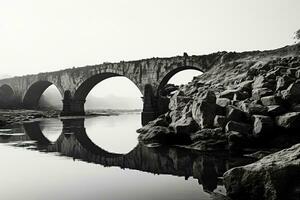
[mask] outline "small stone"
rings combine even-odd
[[[267,112],[269,116],[274,116],[272,117],[277,116],[284,114],[285,112],[286,114],[286,110],[283,106],[279,105],[273,105],[271,106],[267,106]]]
[[[232,121],[230,121],[226,124],[225,129],[225,130],[227,133],[233,131],[238,132],[244,135],[249,135],[251,132],[251,126],[249,124]]]
[[[292,112],[276,117],[276,124],[281,127],[288,129],[291,129],[300,128],[300,112]]]
[[[282,100],[279,96],[271,95],[270,96],[266,96],[261,98],[261,101],[264,106],[279,105],[281,104]]]
[[[273,93],[273,91],[267,88],[258,88],[253,90],[252,91],[252,98],[255,100],[260,100],[260,98],[265,96],[272,95]]]
[[[230,105],[231,101],[230,99],[226,98],[217,98],[216,103],[216,104],[220,106],[225,107],[229,105]]]
[[[225,126],[227,122],[227,120],[225,116],[217,115],[216,114],[214,121],[214,127],[223,127],[221,128],[225,127]]]
[[[258,137],[264,137],[268,135],[274,131],[274,123],[272,119],[270,117],[261,115],[253,115],[254,122],[253,129],[253,136]]]
[[[234,106],[227,106],[226,109],[226,116],[228,120],[236,121],[238,122],[242,122],[247,120],[247,114],[236,107]]]

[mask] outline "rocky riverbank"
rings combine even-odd
[[[138,130],[139,140],[145,143],[156,143],[172,145],[180,145],[188,148],[206,151],[215,150],[226,150],[236,153],[246,152],[250,149],[283,149],[300,142],[300,89],[300,44],[274,50],[261,52],[226,53],[219,63],[215,63],[209,71],[195,78],[189,83],[180,87],[171,95],[168,112]],[[240,186],[247,182],[253,183],[247,189],[248,193],[255,192],[256,183],[258,180],[249,176],[233,176],[234,173],[225,173],[226,180],[234,180],[240,183],[239,188],[247,188]],[[240,199],[239,193],[244,189],[229,189],[234,181],[227,181],[229,195],[235,199]],[[274,198],[270,195],[262,195],[256,191],[257,195],[246,197],[251,199],[282,199],[282,194]],[[264,158],[255,165],[270,160],[279,163],[282,157],[275,153],[268,158]],[[300,169],[300,157],[296,155],[294,164]],[[292,174],[281,172],[276,178],[280,179]],[[263,184],[269,184],[263,176],[256,176]],[[273,173],[271,163],[265,173]],[[272,192],[279,192],[280,188],[273,187]],[[297,152],[300,147],[297,145],[292,148]],[[286,159],[281,162],[288,164]],[[258,169],[253,167],[261,172],[264,168]]]
[[[16,110],[0,109],[0,127],[1,127],[12,124],[23,123],[23,122],[35,119],[42,118],[57,118],[59,115],[60,111],[54,110],[39,111],[35,110],[23,110],[25,109]]]

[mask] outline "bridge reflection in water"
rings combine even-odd
[[[57,141],[51,142],[42,132],[38,121],[23,124],[26,135],[0,136],[0,143],[11,141],[23,141],[22,145],[18,144],[18,146],[26,147],[44,152],[57,152],[61,155],[88,162],[102,165],[107,167],[116,166],[125,169],[130,169],[153,173],[154,174],[166,174],[188,178],[191,177],[198,180],[198,183],[201,184],[206,192],[211,192],[215,190],[218,185],[222,185],[222,176],[224,172],[233,167],[248,163],[250,159],[242,158],[234,158],[225,153],[205,153],[173,147],[161,147],[149,148],[139,144],[127,154],[121,154],[109,152],[94,144],[88,136],[84,124],[85,118],[78,118],[74,119],[62,119],[63,127],[62,132]],[[37,141],[33,143],[27,142],[32,140]]]

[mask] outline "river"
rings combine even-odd
[[[137,199],[154,200],[169,200],[193,199],[197,200],[218,199],[226,192],[222,182],[222,174],[230,168],[247,162],[247,159],[230,157],[226,152],[203,153],[175,147],[154,147],[150,148],[138,143],[136,130],[141,126],[140,113],[130,113],[113,116],[103,116],[66,119],[48,119],[16,125],[0,130],[0,154],[1,162],[0,166],[1,174],[0,182],[1,194],[1,199],[9,200],[22,199],[41,199],[45,200],[62,199],[72,199],[133,200]]]

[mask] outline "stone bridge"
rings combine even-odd
[[[188,69],[195,69],[204,72],[211,68],[215,64],[221,60],[224,53],[217,53],[213,54],[200,56],[188,56],[188,55],[165,58],[155,58],[115,63],[105,63],[97,65],[73,68],[52,72],[42,73],[11,78],[0,80],[0,99],[7,99],[7,107],[15,107],[31,109],[36,109],[40,98],[42,94],[50,85],[54,84],[61,93],[63,100],[63,109],[61,113],[62,116],[78,116],[85,115],[84,104],[88,94],[96,84],[108,78],[118,76],[125,76],[137,86],[143,95],[144,104],[143,108],[142,119],[143,124],[163,113],[162,105],[166,104],[160,96],[160,91],[167,83],[173,75],[180,71]]]

